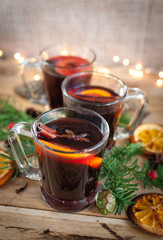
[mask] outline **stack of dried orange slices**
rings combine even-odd
[[[0,156],[0,186],[1,186],[9,180],[12,175],[14,171],[14,168],[13,170],[11,160],[8,159],[4,157]],[[8,155],[5,152],[1,151],[0,152],[1,153],[5,155]]]
[[[159,235],[163,235],[163,194],[152,193],[148,194],[144,194],[139,196],[132,200],[136,203],[128,207],[127,214],[130,220],[135,223],[135,224],[148,231],[149,232]]]

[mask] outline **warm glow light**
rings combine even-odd
[[[31,63],[35,63],[36,62],[36,58],[35,57],[31,57],[30,60]]]
[[[1,49],[0,51],[0,57],[4,56],[3,55],[3,51]]]
[[[162,79],[158,79],[156,82],[156,84],[158,87],[162,87],[163,85],[163,80]]]
[[[133,69],[130,69],[129,72],[130,75],[134,77],[139,77],[140,79],[143,75],[143,72],[142,71],[138,71]]]
[[[119,56],[114,56],[113,59],[114,62],[119,62],[120,59]]]
[[[24,57],[22,57],[20,53],[16,53],[15,52],[14,57],[18,62],[19,63],[23,63],[24,61]]]
[[[61,51],[61,55],[64,55],[62,56],[68,55],[68,51],[65,49]]]
[[[143,76],[143,72],[141,71],[137,71],[136,76],[141,78]]]
[[[128,59],[124,59],[123,61],[123,65],[127,66],[128,64],[129,66],[129,60]]]
[[[110,71],[107,67],[103,67],[99,66],[100,67],[95,68],[95,72],[96,71],[100,73],[102,73],[109,74],[110,72]]]
[[[140,64],[138,64],[135,66],[136,70],[140,71],[141,69],[142,71],[142,65]]]
[[[20,57],[21,59],[21,54],[19,53],[15,53],[14,56],[14,57],[17,61]]]
[[[159,73],[159,77],[162,78],[163,78],[163,71],[160,71]]]
[[[145,74],[151,74],[151,69],[149,68],[147,68],[143,71],[145,71]]]
[[[38,81],[39,79],[40,81],[40,75],[36,74],[38,75],[34,75],[34,80]]]
[[[130,75],[134,76],[134,74],[136,70],[132,69],[130,69],[129,72]]]
[[[24,61],[24,57],[21,56],[18,60],[19,63],[23,63]]]

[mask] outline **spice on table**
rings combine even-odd
[[[156,169],[160,166],[158,165],[163,165],[163,152],[161,153],[154,154],[151,156],[149,156],[149,162],[151,166],[153,169]]]
[[[51,230],[47,229],[43,231],[44,234],[48,234],[50,231]]]
[[[41,114],[42,112],[39,111],[33,108],[27,108],[26,111],[27,114],[32,117],[35,118]]]
[[[16,189],[16,193],[19,193],[25,190],[28,185],[28,181],[24,186],[18,189]]]

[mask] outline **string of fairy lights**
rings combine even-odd
[[[159,87],[163,87],[163,71],[159,71],[153,70],[154,69],[147,67],[149,68],[144,68],[142,64],[141,63],[137,63],[134,67],[130,68],[128,72],[129,74],[130,75],[135,78],[142,78],[145,72],[146,75],[152,74],[152,73],[156,75],[157,79],[156,80],[156,86]],[[128,66],[130,63],[129,59],[126,58],[122,60],[122,64],[125,66]],[[120,59],[120,57],[118,56],[114,56],[113,58],[113,62],[118,63],[119,63]]]
[[[130,68],[128,68],[128,74],[134,78],[139,79],[143,78],[144,73],[145,74],[148,75],[153,74],[156,76],[155,85],[158,87],[163,87],[163,71],[157,71],[156,69],[150,68],[146,68],[140,63],[138,63],[136,64]],[[130,66],[130,60],[126,58],[120,60],[120,58],[117,54],[117,56],[113,56],[113,58],[112,59],[115,64],[120,64],[123,66]],[[16,63],[22,64],[25,60],[25,58],[21,55],[22,54],[17,52],[17,53],[14,54],[14,59],[18,62]],[[106,73],[106,74],[110,73],[110,70],[106,67],[97,66],[95,70],[101,72]],[[37,81],[41,79],[40,78],[39,74],[37,74],[33,76],[33,79]],[[3,51],[1,49],[0,51],[0,57],[1,59],[4,55]]]

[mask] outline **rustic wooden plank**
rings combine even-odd
[[[0,206],[0,230],[1,234],[0,239],[6,239],[10,240],[15,239],[15,235],[17,240],[22,239],[26,240],[27,239],[52,239],[57,235],[64,238],[55,238],[56,239],[70,239],[74,234],[75,238],[74,239],[121,239],[125,240],[130,239],[137,239],[137,227],[128,220],[112,219],[103,217],[103,218],[96,217],[92,216],[83,216],[76,214],[68,214],[57,212],[52,212],[32,209]],[[139,229],[139,239],[144,239],[153,240],[158,239],[155,235],[147,233],[143,230]],[[49,233],[43,233],[48,232],[49,229]]]
[[[45,210],[54,211],[43,199],[41,195],[40,186],[40,185],[39,181],[34,181],[27,179],[22,175],[20,176],[22,177],[17,177],[15,180],[12,178],[4,185],[1,187],[0,192],[0,205],[10,206],[27,208]],[[81,212],[80,214],[83,215],[102,216],[98,211],[94,205],[87,210]],[[14,191],[17,189],[25,185],[26,182],[28,182],[28,185],[26,189],[22,192],[18,194]],[[119,216],[119,218],[126,218],[125,213],[123,216]],[[114,215],[110,215],[110,217],[114,217]]]
[[[40,185],[39,181],[34,181],[27,179],[22,175],[21,176],[16,178],[16,179],[12,178],[4,185],[0,188],[0,205],[17,207],[26,208],[45,210],[55,212],[43,199],[41,195],[40,186]],[[92,206],[86,210],[79,213],[79,215],[85,215],[94,216],[105,217],[101,214],[100,214],[94,204],[93,206]],[[159,189],[153,188],[152,189],[146,188],[148,189],[143,189],[142,185],[140,185],[139,190],[135,193],[139,194],[151,192],[156,192],[161,193],[163,192]],[[111,218],[128,219],[125,212],[123,212],[121,216],[119,215],[110,214],[105,218]],[[26,189],[18,194],[14,191],[19,188],[24,186],[27,181],[28,185]],[[140,163],[140,165],[143,165],[143,159]]]

